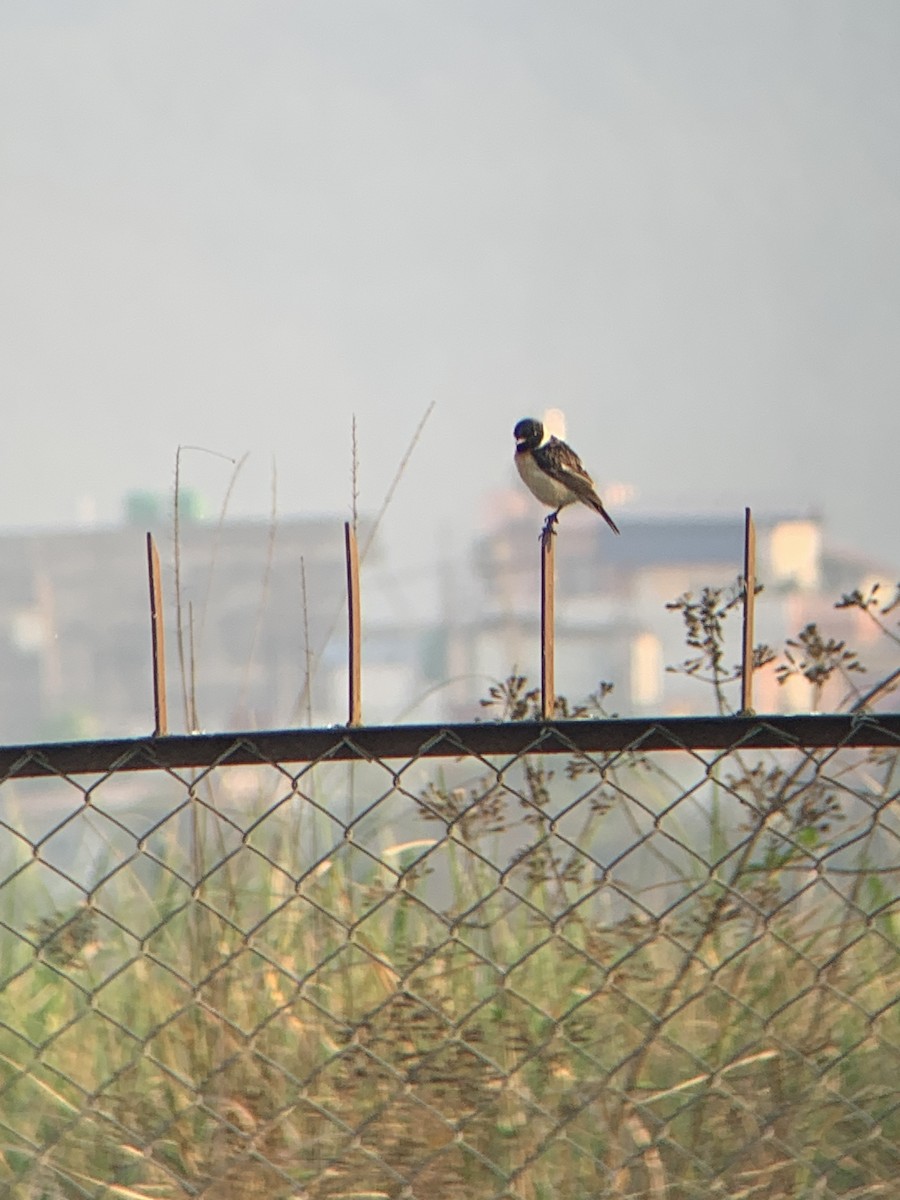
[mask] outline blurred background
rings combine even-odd
[[[726,582],[740,571],[742,508],[752,504],[764,530],[762,630],[776,639],[830,609],[842,589],[898,578],[897,448],[900,443],[900,9],[890,0],[535,2],[528,0],[274,0],[261,6],[222,0],[5,0],[0,6],[0,366],[4,407],[0,510],[0,740],[138,731],[150,724],[144,529],[158,531],[171,595],[173,478],[177,453],[192,555],[181,586],[195,626],[201,722],[212,727],[342,719],[341,524],[354,510],[352,423],[356,419],[358,512],[376,532],[364,571],[369,719],[469,714],[492,678],[535,667],[539,508],[514,476],[512,425],[555,406],[623,532],[618,540],[586,512],[561,520],[560,690],[576,698],[592,681],[615,677],[623,711],[689,710],[662,669],[677,651],[679,620],[662,606],[685,588]],[[307,568],[306,626],[319,682],[309,688],[299,561]],[[235,664],[220,686],[224,646]]]

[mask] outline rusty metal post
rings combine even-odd
[[[548,527],[541,539],[541,712],[543,720],[551,720],[554,714],[555,704],[555,560],[554,548],[555,537]]]
[[[748,506],[745,511],[744,562],[743,570],[744,588],[742,658],[741,689],[741,712],[748,714],[753,712],[753,669],[755,600],[756,588],[756,534],[751,510]]]
[[[165,645],[163,608],[160,563],[158,551],[152,534],[147,532],[147,547],[150,603],[154,708],[154,736],[161,736],[168,733],[166,686]]]
[[[353,726],[361,724],[361,630],[359,574],[359,557],[356,531],[351,522],[345,522],[345,540],[348,598],[348,658],[349,680],[349,715],[348,724]]]

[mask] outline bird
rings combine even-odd
[[[614,533],[619,534],[619,529],[607,512],[595,489],[594,483],[578,456],[567,443],[547,433],[541,422],[531,418],[519,420],[514,429],[516,447],[514,459],[519,474],[525,484],[540,502],[554,509],[546,519],[542,536],[545,540],[552,534],[561,509],[575,502],[581,502],[602,516]]]

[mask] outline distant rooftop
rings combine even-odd
[[[611,536],[605,525],[587,512],[576,509],[563,512],[560,520],[558,551],[564,555],[597,557],[604,566],[629,570],[651,566],[717,565],[727,564],[739,571],[743,558],[744,512],[717,514],[616,513],[621,530],[621,537]],[[483,549],[497,538],[512,537],[517,546],[532,543],[541,524],[530,516],[517,518],[498,528],[482,544]],[[754,516],[757,532],[766,534],[795,522],[820,526],[818,517],[793,513],[777,513]]]
[[[743,555],[744,525],[743,515],[723,516],[625,516],[620,519],[622,537],[603,536],[608,532],[598,525],[598,535],[603,537],[602,559],[605,564],[627,567],[651,564],[673,565],[691,562],[715,564],[720,563],[739,564]]]

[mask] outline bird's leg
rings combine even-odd
[[[549,514],[545,521],[540,538],[542,544],[546,545],[551,537],[556,533],[555,526],[558,520],[559,508]]]

